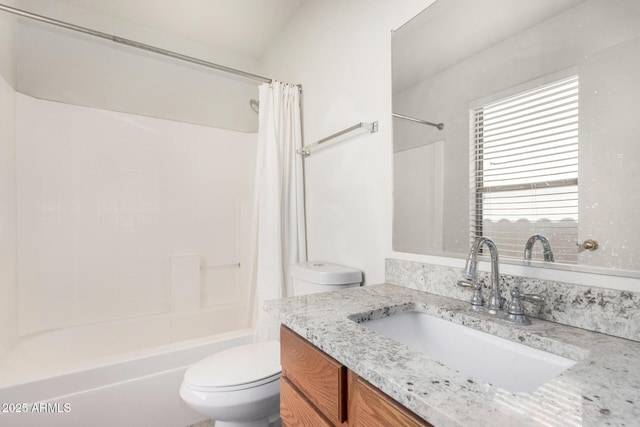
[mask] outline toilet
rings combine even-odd
[[[180,390],[180,397],[195,411],[215,421],[216,427],[270,427],[280,426],[279,407],[280,377],[281,373],[280,358],[280,346],[278,341],[269,341],[239,346],[219,352],[196,363],[186,371]],[[362,272],[352,268],[329,263],[317,262],[300,262],[290,267],[294,295],[304,295],[360,286],[362,281]]]

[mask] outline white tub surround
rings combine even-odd
[[[233,336],[236,331],[242,331],[249,326],[246,322],[246,313],[237,306],[227,306],[190,312],[140,317],[60,329],[21,338],[15,343],[0,361],[0,388],[22,384],[118,361],[124,361],[168,348],[181,348],[199,337],[207,342],[216,336],[227,333]]]
[[[244,305],[237,309],[248,313],[249,301],[247,253],[256,135],[36,99],[16,93],[17,225],[18,331],[20,337],[49,330],[141,316],[192,311],[222,306]]]
[[[266,302],[265,310],[279,317],[280,321],[353,371],[435,426],[503,425],[536,426],[540,425],[559,426],[634,425],[640,417],[640,343],[537,319],[529,326],[519,326],[493,320],[473,311],[467,302],[388,284],[384,284]],[[533,347],[576,360],[577,364],[531,393],[513,393],[451,369],[421,353],[411,351],[406,347],[363,327],[350,318],[362,321],[408,310],[417,310]]]
[[[518,287],[522,293],[540,294],[546,298],[545,304],[535,304],[523,301],[528,316],[629,339],[640,341],[640,293],[606,288],[585,286],[568,283],[501,274],[500,279],[502,297],[509,299],[511,289]],[[385,282],[464,301],[470,301],[472,295],[471,291],[455,285],[456,281],[462,278],[462,269],[432,264],[392,259],[387,259]],[[490,283],[490,274],[485,272],[478,272],[478,281],[483,284],[483,292],[485,296],[489,295]]]
[[[49,374],[37,370],[39,375],[23,382],[0,385],[0,403],[22,403],[27,412],[0,412],[0,426],[39,427],[93,426],[98,427],[151,425],[155,427],[187,426],[205,419],[182,403],[178,393],[185,372],[190,365],[207,356],[226,349],[253,342],[253,330],[246,329],[240,331],[216,335],[145,349],[87,360],[50,368]],[[96,330],[95,337],[106,337]],[[93,342],[86,342],[85,347],[92,347]],[[34,411],[34,407],[47,409],[42,411]],[[41,351],[54,350],[54,354],[58,346]],[[60,337],[55,337],[55,342],[59,342]],[[69,348],[69,355],[74,352]]]

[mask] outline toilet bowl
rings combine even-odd
[[[215,421],[216,427],[275,427],[280,425],[279,406],[280,377],[281,373],[280,358],[280,348],[278,340],[240,346],[217,353],[196,363],[187,370],[179,394],[187,404],[196,411]],[[348,267],[322,262],[303,262],[292,266],[291,271],[294,291],[294,295],[300,295],[323,292],[361,285],[362,272]]]
[[[196,363],[187,370],[180,391],[181,398],[196,411],[216,421],[216,427],[263,427],[279,425],[279,399],[281,367],[279,341],[269,341],[235,347],[215,354]]]

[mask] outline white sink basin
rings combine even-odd
[[[536,349],[420,312],[411,311],[396,314],[383,318],[360,323],[365,327],[409,347],[413,351],[421,352],[455,370],[513,392],[531,392],[575,364],[575,361],[544,351]]]

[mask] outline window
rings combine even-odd
[[[471,187],[471,241],[480,236],[492,238],[498,246],[502,255],[522,258],[526,241],[532,234],[543,234],[550,240],[556,261],[577,263],[578,199],[578,113],[579,83],[577,75],[493,102],[472,110],[473,136]],[[535,246],[534,259],[542,259],[539,242]]]

